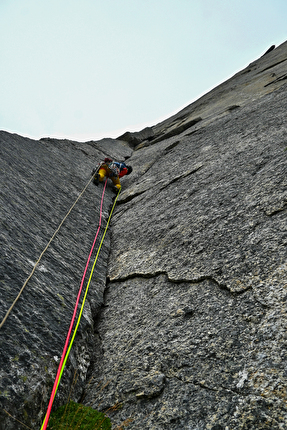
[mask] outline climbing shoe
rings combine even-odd
[[[97,185],[99,184],[99,174],[97,173],[94,175],[93,182],[96,186]]]
[[[118,194],[119,190],[120,189],[116,187],[112,187],[112,191],[116,194]]]
[[[98,167],[94,167],[92,170],[91,175],[92,176],[98,171]]]

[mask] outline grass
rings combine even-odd
[[[50,430],[111,430],[111,422],[109,418],[105,416],[102,412],[99,412],[89,407],[70,401],[68,404],[61,407],[51,414],[49,421],[48,428]]]
[[[48,424],[47,430],[112,430],[112,425],[110,419],[103,413],[86,406],[70,401],[69,403],[60,407],[54,412],[51,415]],[[115,430],[124,430],[124,427],[128,426],[133,420],[132,418],[128,418],[120,424],[115,427]],[[4,409],[4,410],[11,418],[19,423],[24,428],[29,430],[33,430],[33,429],[12,416],[9,412]],[[112,411],[116,410],[120,407],[117,403],[116,405],[108,410]]]
[[[84,405],[70,400],[72,391],[77,381],[78,376],[76,370],[69,395],[68,396],[68,403],[60,407],[55,411],[51,413],[48,423],[47,430],[112,430],[112,424],[110,418],[104,414],[108,412],[113,413],[122,407],[122,404],[117,403],[111,407],[104,413]],[[120,424],[115,427],[115,430],[124,430],[133,420],[132,418],[128,418]],[[11,418],[19,423],[21,427],[30,430],[34,430],[11,415],[8,411],[4,410]],[[100,383],[97,388],[100,393],[110,382],[109,380],[107,383],[100,387]],[[92,377],[88,384],[89,385],[91,383]]]

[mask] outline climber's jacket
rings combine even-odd
[[[130,174],[133,170],[131,166],[127,166],[124,162],[120,162],[114,161],[109,158],[104,158],[104,162],[100,163],[98,168],[93,170],[92,174],[95,176],[93,182],[97,185],[104,180],[105,177],[110,178],[117,190],[121,189],[121,186],[119,178]]]
[[[131,173],[132,168],[131,167],[126,165],[124,162],[120,162],[114,161],[108,158],[105,158],[104,162],[100,165],[100,169],[103,168],[106,172],[108,177],[112,178],[113,177],[117,178],[116,177],[120,178],[130,173]]]

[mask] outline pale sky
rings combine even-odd
[[[80,141],[97,140],[106,137],[117,137],[126,131],[138,131],[147,126],[153,125],[177,112],[258,58],[273,44],[277,46],[287,40],[287,0],[0,0],[0,129],[37,139],[44,137],[68,138]]]

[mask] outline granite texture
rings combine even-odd
[[[18,429],[19,423],[11,419],[4,410],[30,427],[37,428],[44,416],[71,319],[86,262],[98,227],[100,202],[103,188],[90,183],[86,191],[75,206],[46,252],[0,332],[0,430]],[[16,297],[36,262],[58,226],[91,177],[91,170],[106,155],[122,159],[131,155],[131,151],[126,144],[111,139],[83,144],[66,140],[44,139],[37,141],[0,131],[1,171],[0,217],[1,229],[0,292],[1,296],[0,313],[1,321]],[[103,304],[103,295],[106,285],[107,264],[110,246],[110,230],[108,230],[90,287],[80,326],[55,401],[56,406],[66,401],[73,385],[72,397],[78,399],[85,385],[87,370],[90,364],[94,333],[94,317]],[[114,197],[112,186],[108,184],[104,201],[102,227],[99,238],[103,232]],[[72,382],[77,370],[77,383]]]
[[[286,93],[287,89],[287,42],[264,55],[237,74],[171,118],[136,133],[128,132],[118,138],[83,143],[46,138],[36,141],[4,132],[0,132],[1,166],[1,248],[0,317],[3,317],[52,234],[89,179],[92,167],[105,156],[129,161],[134,171],[122,180],[123,186],[91,286],[81,325],[54,406],[65,403],[68,397],[105,412],[111,417],[114,429],[124,428],[147,430],[229,430],[286,429],[287,415],[286,401],[287,375],[286,311],[287,293],[286,251],[287,235],[286,213],[287,209],[286,175],[287,171]],[[91,183],[59,232],[0,332],[0,392],[0,430],[18,430],[20,424],[11,418],[5,411],[32,428],[38,428],[45,410],[86,260],[97,228],[102,185],[96,187]],[[105,225],[114,196],[110,184],[106,193],[103,221]],[[77,370],[77,383],[72,379]]]
[[[286,94],[287,86],[283,79],[272,87],[266,84],[279,67],[283,77],[287,70],[287,48],[286,44],[259,60],[170,120],[154,127],[154,138],[140,142],[129,161],[134,167],[133,177],[128,178],[113,219],[106,305],[98,323],[98,351],[94,366],[89,371],[94,378],[86,391],[85,403],[109,411],[115,426],[130,418],[129,429],[180,429],[285,429],[287,420],[286,396],[287,378],[286,310],[287,288],[286,256],[287,232],[286,214],[287,206],[286,179],[287,169]],[[191,114],[202,119],[192,123]],[[96,397],[97,387],[102,387]],[[185,120],[190,126],[183,127]]]

